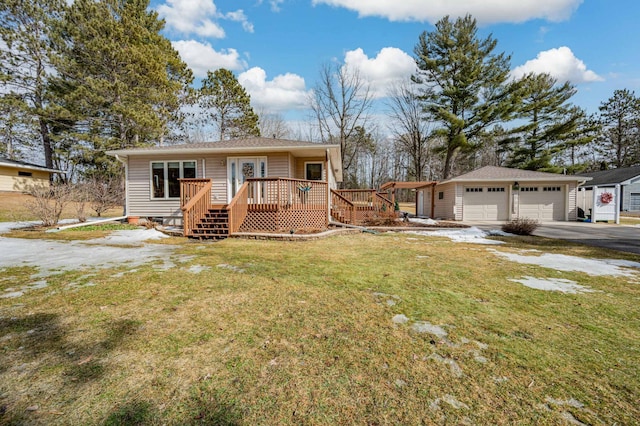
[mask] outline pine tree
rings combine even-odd
[[[39,136],[46,167],[54,168],[54,146],[50,129],[52,118],[48,109],[48,86],[50,78],[55,71],[54,64],[56,53],[51,47],[52,33],[56,21],[61,18],[64,8],[64,2],[60,0],[1,0],[0,5],[0,87],[2,110],[6,112],[0,118],[4,132],[10,132],[13,142],[28,141],[35,131]],[[10,150],[14,152],[20,148],[19,144],[10,146]]]
[[[502,53],[498,54],[494,53],[497,43],[490,35],[482,40],[478,38],[476,20],[468,15],[451,22],[448,16],[437,22],[435,31],[422,33],[414,50],[419,71],[414,77],[415,81],[423,86],[422,98],[427,117],[441,126],[433,134],[442,137],[443,143],[438,149],[445,155],[443,178],[450,177],[452,164],[460,151],[475,149],[471,141],[490,125],[508,119],[515,108],[511,95],[512,86],[506,84],[509,72],[510,57]]]
[[[611,163],[616,167],[625,167],[640,164],[640,98],[636,97],[634,91],[625,90],[615,90],[613,96],[600,104],[600,122],[603,127],[603,132],[600,138],[602,149],[602,153],[606,161]]]
[[[260,136],[258,115],[254,111],[250,103],[250,97],[231,71],[222,68],[213,72],[209,71],[206,78],[202,81],[202,85],[199,91],[198,102],[203,111],[206,121],[212,120],[217,126],[220,140],[252,136]]]
[[[518,82],[520,91],[519,102],[520,106],[516,116],[519,120],[523,120],[524,124],[515,128],[511,132],[514,136],[509,142],[508,147],[512,152],[508,163],[510,167],[551,172],[558,172],[564,168],[560,162],[553,162],[568,148],[589,142],[594,137],[588,135],[589,131],[585,126],[586,122],[586,116],[583,110],[571,104],[569,100],[577,91],[568,81],[558,86],[557,80],[548,74],[529,74]]]
[[[162,141],[171,130],[171,124],[181,121],[180,106],[192,78],[191,72],[165,37],[160,34],[165,24],[154,11],[149,11],[149,0],[76,0],[70,7],[60,28],[59,44],[62,54],[58,77],[55,81],[55,88],[61,100],[60,105],[74,125],[75,137],[86,142],[80,159],[88,169],[100,174],[110,175],[120,170],[112,158],[105,155],[105,150],[156,144]]]

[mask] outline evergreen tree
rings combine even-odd
[[[76,139],[84,142],[79,161],[95,173],[109,175],[119,172],[119,167],[112,158],[105,155],[106,150],[161,143],[170,131],[172,124],[183,119],[180,113],[181,101],[192,79],[191,72],[165,37],[159,33],[165,25],[156,12],[148,10],[149,0],[76,0],[70,7],[60,28],[59,46],[63,56],[58,68],[59,74],[54,86],[61,100],[60,106],[73,125]]]
[[[55,52],[51,47],[52,33],[56,21],[60,19],[64,9],[64,2],[60,0],[1,0],[0,5],[0,94],[0,107],[4,113],[0,116],[1,127],[5,136],[5,146],[14,154],[18,152],[22,141],[28,141],[36,132],[39,136],[46,167],[54,168],[54,148],[50,129],[52,118],[48,109],[48,83],[55,70],[54,66]]]
[[[494,53],[497,42],[490,36],[483,39],[478,39],[476,20],[468,15],[453,22],[447,16],[437,22],[434,31],[422,33],[414,50],[419,71],[413,80],[423,85],[424,90],[422,97],[427,117],[442,127],[435,130],[435,135],[442,137],[443,144],[438,149],[445,155],[443,179],[450,177],[452,164],[460,151],[475,149],[471,141],[490,125],[508,119],[513,111],[514,103],[510,95],[512,86],[506,84],[510,66],[510,57],[502,53],[498,54]]]
[[[220,140],[252,136],[260,136],[259,119],[250,104],[250,97],[231,71],[222,68],[213,72],[209,71],[206,78],[202,81],[202,85],[199,91],[198,103],[204,111],[206,121],[212,120],[217,126]]]
[[[561,85],[557,85],[557,80],[548,74],[529,74],[518,82],[520,91],[519,101],[520,107],[515,117],[524,121],[524,124],[515,128],[510,132],[515,136],[504,144],[512,152],[508,163],[510,167],[551,172],[559,172],[563,169],[562,165],[553,162],[568,148],[589,142],[593,137],[588,135],[588,130],[585,126],[586,122],[586,116],[583,110],[569,103],[569,99],[576,93],[576,89],[568,81]]]
[[[600,122],[603,127],[603,131],[599,139],[601,143],[601,152],[605,160],[617,167],[625,167],[640,164],[640,98],[636,97],[634,92],[625,89],[623,90],[615,90],[613,96],[600,104]]]

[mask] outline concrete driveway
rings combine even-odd
[[[541,224],[539,228],[534,232],[534,235],[550,238],[561,239],[569,241],[573,241],[587,245],[640,254],[640,226],[607,224],[603,223],[561,222],[550,222]],[[500,229],[502,222],[482,222],[470,223],[465,222],[466,224],[474,226],[484,230],[496,229]]]

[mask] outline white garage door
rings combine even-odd
[[[508,216],[508,194],[507,187],[499,186],[475,186],[473,187],[465,187],[463,194],[463,220],[467,221],[480,220],[507,220]]]
[[[565,218],[565,192],[563,186],[556,185],[532,186],[521,186],[519,194],[519,218],[529,218],[541,221],[563,221]]]

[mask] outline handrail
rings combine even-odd
[[[213,182],[210,179],[206,180],[199,180],[198,181],[190,179],[181,181],[181,203],[189,198],[188,202],[180,207],[183,212],[183,226],[184,236],[192,236],[197,223],[203,219],[211,206],[211,191]],[[199,186],[204,183],[195,194],[188,194],[193,192],[195,185]]]
[[[354,219],[355,209],[354,204],[348,199],[335,190],[331,189],[332,199],[332,208],[331,210],[333,218],[336,213],[338,209],[343,208],[349,214],[346,218],[347,223],[354,224]]]
[[[240,228],[248,213],[249,197],[249,182],[244,182],[231,201],[226,208],[228,213],[229,235],[239,231]]]

